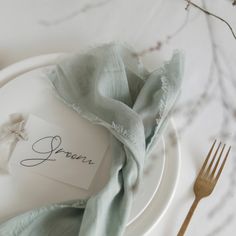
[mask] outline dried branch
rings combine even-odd
[[[145,56],[147,54],[155,51],[159,51],[163,46],[164,45],[166,44],[180,33],[183,31],[188,23],[189,17],[189,12],[187,12],[186,16],[182,24],[172,33],[166,36],[165,39],[161,40],[158,40],[155,45],[145,49],[139,52],[135,53],[134,52],[134,56],[139,57]]]
[[[231,25],[225,20],[219,16],[218,16],[213,13],[212,13],[205,9],[192,2],[191,0],[185,0],[187,3],[187,5],[185,9],[188,9],[190,5],[191,5],[198,9],[206,14],[211,16],[221,21],[225,24],[227,25],[227,26],[230,30],[235,40],[236,40],[236,35]],[[236,0],[234,0],[233,5],[236,5]]]

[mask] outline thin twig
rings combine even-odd
[[[190,5],[190,0],[187,0],[187,4],[185,8],[185,10],[189,10],[188,9]]]
[[[200,10],[206,14],[216,18],[226,24],[227,26],[230,30],[235,40],[236,40],[236,35],[232,27],[227,21],[222,18],[218,16],[213,13],[212,13],[205,9],[201,7],[189,0],[185,0],[187,3],[187,9],[189,5],[191,5]],[[236,0],[232,3],[235,4],[236,4]]]
[[[182,24],[171,34],[167,35],[165,39],[161,41],[157,41],[155,45],[151,47],[145,49],[140,52],[134,53],[134,56],[139,57],[141,57],[149,53],[160,50],[161,49],[163,45],[167,44],[167,43],[181,32],[182,32],[188,23],[189,19],[189,12],[187,12],[186,16]]]

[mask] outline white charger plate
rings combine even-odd
[[[49,54],[28,59],[8,67],[0,72],[0,108],[1,114],[0,123],[4,122],[9,114],[16,112],[22,112],[33,113],[40,116],[45,119],[62,126],[66,123],[76,124],[76,122],[88,122],[81,118],[78,119],[78,115],[55,98],[47,83],[45,78],[38,76],[39,70],[31,71],[34,69],[55,64],[63,54]],[[138,235],[143,234],[149,230],[153,224],[159,220],[166,210],[171,200],[174,193],[178,178],[180,153],[178,144],[170,151],[166,152],[165,146],[169,146],[170,144],[166,136],[163,136],[161,141],[150,157],[153,160],[152,165],[147,166],[143,180],[139,187],[135,193],[131,214],[125,235]],[[85,197],[95,193],[104,186],[108,178],[108,169],[110,165],[110,153],[108,151],[100,168],[93,184],[89,191],[84,190],[72,187],[50,179],[16,170],[11,176],[7,175],[0,175],[0,186],[5,194],[0,196],[0,222],[21,212],[50,203],[63,201],[80,197]],[[56,112],[56,116],[44,107],[46,103],[50,107],[57,107]],[[177,141],[176,132],[172,123],[168,128],[172,132],[173,138]],[[44,103],[38,100],[39,94],[44,92]],[[58,118],[57,114],[64,114],[63,117]],[[70,122],[65,122],[68,117],[70,117]],[[52,188],[54,191],[47,191]]]

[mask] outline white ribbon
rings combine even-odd
[[[0,169],[2,169],[6,171],[8,170],[8,162],[11,155],[15,147],[17,142],[20,140],[27,140],[27,134],[24,128],[26,120],[26,119],[22,114],[16,113],[15,114],[11,114],[9,117],[9,121],[8,121],[1,126],[0,127]]]

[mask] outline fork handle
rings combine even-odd
[[[195,198],[195,199],[185,219],[177,235],[178,236],[182,236],[184,235],[189,223],[194,212],[200,200],[199,198]]]

